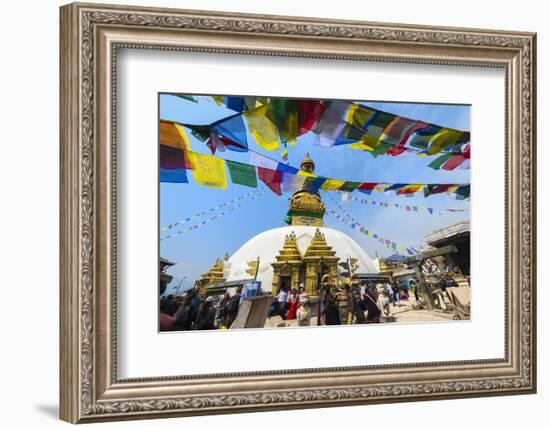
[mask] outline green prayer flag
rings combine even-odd
[[[231,179],[234,184],[237,184],[257,188],[257,183],[256,170],[254,166],[237,162],[226,160],[226,163],[228,167]]]
[[[361,183],[361,182],[346,181],[339,189],[341,191],[351,192],[357,189]]]
[[[196,125],[184,124],[184,126],[190,129],[191,129],[191,134],[198,139],[203,142],[207,141],[209,139],[211,132],[211,127],[208,125]]]
[[[378,157],[377,156],[385,153],[394,147],[394,145],[389,143],[380,141],[376,147],[371,151],[368,152],[374,157]]]
[[[180,98],[183,99],[196,103],[198,103],[198,100],[194,97],[190,95],[187,95],[175,94],[175,96]]]
[[[394,120],[396,116],[392,114],[381,111],[380,111],[378,115],[373,119],[369,126],[369,127],[372,126],[384,129]]]
[[[454,155],[451,153],[446,153],[432,161],[428,166],[429,167],[435,170],[439,170],[444,163],[450,158]]]

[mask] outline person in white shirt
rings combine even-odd
[[[278,310],[279,308],[279,314],[283,320],[286,320],[287,307],[288,299],[288,292],[285,291],[284,288],[281,288],[277,296],[278,306],[279,304]]]

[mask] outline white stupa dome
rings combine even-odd
[[[315,234],[317,227],[324,235],[327,243],[342,261],[349,257],[356,258],[359,266],[355,274],[379,274],[379,260],[370,258],[366,252],[348,235],[340,231],[331,228],[310,226],[286,226],[265,231],[255,236],[242,246],[226,261],[225,280],[229,281],[245,279],[250,279],[250,275],[245,272],[248,267],[247,262],[256,260],[259,255],[260,261],[258,279],[261,283],[264,291],[271,291],[273,274],[272,263],[276,261],[276,257],[283,246],[286,236],[293,231],[296,236],[297,247],[303,256]]]

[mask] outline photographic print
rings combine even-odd
[[[203,94],[161,93],[159,97],[159,331],[164,332],[254,328],[339,326],[470,320],[470,105],[351,100],[282,98],[269,96],[232,96]]]

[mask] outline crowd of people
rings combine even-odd
[[[407,301],[411,292],[417,302],[419,298],[417,284],[412,280],[408,287],[402,286],[397,283],[380,283],[346,284],[343,288],[329,285],[322,285],[318,296],[313,302],[302,283],[298,288],[289,289],[282,287],[274,298],[268,312],[268,317],[278,316],[285,321],[296,321],[297,326],[379,323],[382,316],[390,316],[392,306],[400,306],[402,301]],[[160,315],[159,322],[161,331],[175,331],[229,329],[236,318],[244,296],[249,295],[248,291],[238,287],[233,295],[226,291],[222,297],[202,296],[193,287],[183,296],[168,295],[160,299]],[[447,280],[446,286],[452,286]]]
[[[274,299],[269,312],[270,317],[279,316],[284,320],[292,320],[296,319],[299,326],[307,326],[311,325],[312,311],[320,312],[320,318],[316,324],[323,325],[331,325],[373,323],[379,323],[382,315],[388,316],[390,312],[390,305],[400,306],[401,302],[409,299],[409,290],[396,283],[378,284],[359,284],[345,285],[343,290],[332,285],[322,285],[319,300],[313,306],[302,284],[298,289],[289,289],[282,287]],[[414,291],[415,297],[418,301],[418,292],[415,286]]]
[[[170,295],[160,298],[160,319],[159,317],[160,331],[171,331],[204,330],[223,329],[228,329],[237,316],[241,301],[242,288],[237,288],[235,294],[231,296],[227,291],[217,303],[213,296],[202,297],[195,289],[191,289],[183,296],[177,297]]]

